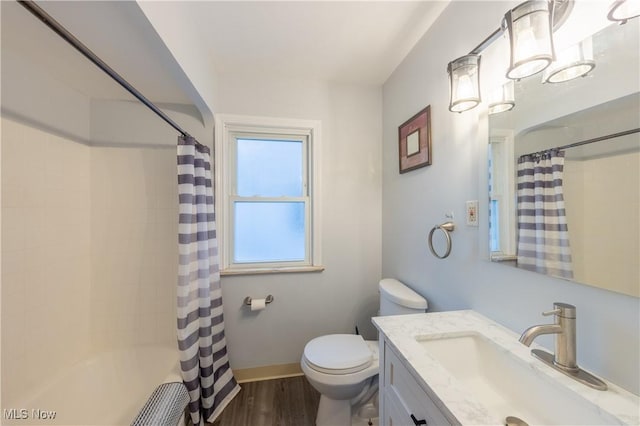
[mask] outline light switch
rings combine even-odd
[[[466,201],[466,224],[470,226],[478,226],[478,200]]]

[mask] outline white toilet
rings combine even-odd
[[[363,410],[363,417],[377,417],[377,398],[379,363],[378,358],[378,341],[366,341],[359,335],[333,334],[315,338],[306,344],[301,362],[301,367],[310,383],[321,395],[315,426],[351,426],[353,414]],[[427,300],[396,279],[382,279],[379,284],[380,294],[380,316],[418,313],[426,312]]]

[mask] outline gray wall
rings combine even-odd
[[[550,309],[554,300],[575,304],[578,309],[578,360],[581,365],[637,394],[640,390],[639,334],[640,300],[630,297],[491,263],[487,259],[486,184],[486,166],[487,126],[486,113],[480,108],[461,114],[448,112],[448,85],[446,67],[448,62],[467,53],[496,28],[511,3],[499,2],[460,2],[452,2],[438,20],[383,86],[383,139],[382,266],[383,276],[399,278],[429,299],[431,311],[473,309],[519,333],[530,325],[548,322],[539,312]],[[427,104],[431,104],[432,118],[433,162],[431,166],[402,175],[398,173],[397,127]],[[453,253],[445,260],[438,260],[429,253],[425,238],[433,225],[445,221],[445,212],[453,212],[458,226],[453,235]],[[464,224],[464,208],[466,200],[480,200],[480,228],[469,227]],[[541,343],[552,348],[552,339],[540,339]]]
[[[370,320],[378,311],[377,285],[380,278],[381,180],[381,87],[341,84],[307,80],[263,78],[221,74],[216,77],[220,84],[217,101],[219,113],[321,120],[320,163],[321,194],[319,198],[322,228],[321,235],[323,272],[222,276],[226,333],[231,367],[237,369],[299,362],[306,343],[314,337],[332,333],[352,333],[356,325],[366,338],[375,338],[375,331]],[[242,304],[245,296],[262,298],[271,293],[276,300],[263,311],[251,312]]]

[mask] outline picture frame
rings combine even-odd
[[[427,166],[432,164],[431,145],[431,133],[430,104],[398,127],[399,143],[399,173],[402,174],[420,168]]]

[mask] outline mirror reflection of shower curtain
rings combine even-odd
[[[564,151],[553,149],[539,153],[523,155],[518,159],[517,182],[517,218],[518,222],[517,267],[567,279],[573,278],[573,272],[567,222],[564,203],[563,186]]]

